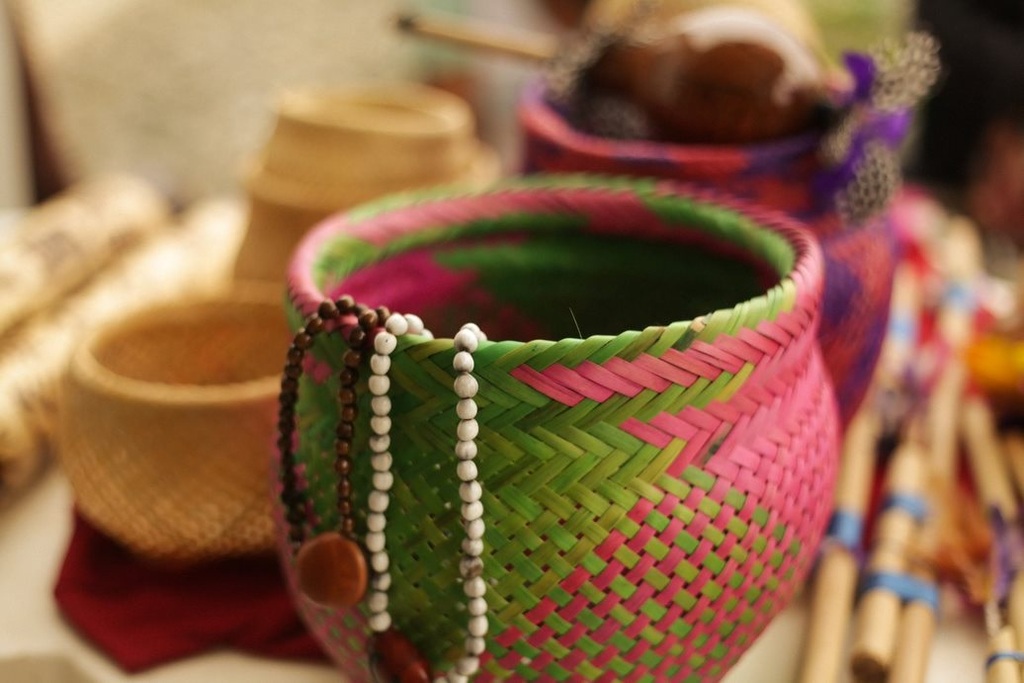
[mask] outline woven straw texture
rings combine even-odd
[[[820,339],[825,362],[834,384],[844,424],[850,419],[866,393],[881,346],[888,317],[888,305],[898,250],[895,230],[887,215],[878,216],[853,229],[840,221],[833,196],[815,191],[817,174],[821,171],[815,134],[750,146],[687,146],[644,141],[611,140],[588,135],[572,128],[563,116],[543,99],[540,87],[525,89],[518,113],[524,136],[524,168],[527,173],[600,173],[668,179],[722,191],[755,204],[787,213],[808,226],[821,241],[825,262],[825,284]]]
[[[0,506],[26,488],[49,461],[60,417],[57,405],[61,382],[70,361],[83,338],[111,322],[148,307],[224,289],[244,228],[242,207],[232,201],[210,200],[195,204],[180,215],[173,225],[152,235],[134,248],[124,250],[114,260],[78,289],[61,297],[59,304],[45,309],[0,337]],[[90,223],[65,225],[66,228],[89,228]],[[194,256],[201,249],[203,259]]]
[[[76,352],[66,381],[61,411],[60,456],[81,513],[98,528],[141,557],[170,564],[187,564],[215,558],[268,551],[274,547],[265,446],[272,441],[278,358],[289,337],[277,288],[257,286],[239,290],[230,297],[164,305],[120,320],[87,339]]]
[[[477,189],[496,180],[501,170],[496,153],[476,139],[472,110],[466,102],[450,93],[413,83],[337,88],[301,88],[280,97],[275,128],[258,157],[251,162],[245,181],[251,206],[248,230],[238,258],[236,273],[240,278],[283,281],[289,258],[302,237],[315,225],[332,214],[395,192],[444,185],[463,184]]]
[[[465,621],[458,575],[460,529],[454,447],[456,426],[452,334],[467,320],[477,321],[490,337],[474,355],[480,410],[479,463],[485,503],[485,579],[489,582],[490,630],[480,681],[713,681],[719,679],[792,595],[807,571],[829,512],[836,457],[837,415],[815,338],[821,290],[821,257],[809,234],[791,227],[762,228],[746,217],[662,183],[567,177],[512,181],[481,194],[376,204],[325,223],[299,247],[289,276],[294,326],[325,297],[347,292],[367,303],[420,314],[439,339],[403,337],[391,360],[392,440],[396,479],[388,515],[393,620],[440,670],[448,669],[461,650]],[[336,527],[332,458],[341,338],[330,334],[316,343],[300,389],[297,459],[308,494],[310,534]],[[297,596],[304,618],[346,675],[358,683],[368,680],[365,613],[325,610]],[[367,447],[369,395],[363,383],[355,438],[354,505],[363,528],[370,470]],[[285,566],[293,583],[291,547],[282,542]],[[573,318],[588,336],[579,340]]]
[[[392,81],[417,73],[417,48],[392,29],[392,16],[407,4],[392,0],[305,0],[300,7],[275,0],[62,0],[8,0],[24,43],[25,62],[37,89],[41,118],[59,156],[57,160],[70,178],[84,178],[103,171],[127,169],[158,181],[167,192],[182,203],[237,191],[239,165],[257,148],[272,122],[269,108],[280,89],[298,84],[331,85]]]

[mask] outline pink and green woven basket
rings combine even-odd
[[[393,621],[439,669],[458,656],[466,632],[458,565],[461,526],[452,451],[456,427],[452,335],[464,321],[476,321],[490,338],[474,353],[479,384],[479,465],[485,513],[485,578],[489,585],[490,627],[481,673],[474,680],[700,682],[719,680],[790,598],[808,570],[829,515],[837,449],[837,410],[816,339],[822,288],[822,258],[812,236],[776,218],[765,219],[666,182],[565,177],[513,181],[478,194],[395,199],[332,218],[307,237],[293,259],[288,284],[294,328],[324,300],[347,293],[368,304],[421,315],[439,338],[403,337],[391,360],[391,438],[395,478],[388,523]],[[317,340],[299,388],[297,466],[307,493],[309,534],[337,527],[333,450],[342,336],[329,334]],[[369,681],[366,611],[322,608],[296,594],[301,613],[343,672],[355,683]],[[363,533],[370,472],[366,445],[370,395],[363,382],[355,437],[353,482],[358,534]],[[294,587],[292,545],[281,542],[284,563]]]
[[[888,318],[893,273],[899,256],[895,229],[885,211],[858,225],[846,225],[837,211],[835,192],[823,189],[820,177],[826,170],[820,154],[820,133],[810,133],[756,145],[683,145],[640,140],[618,140],[599,137],[575,129],[558,109],[547,101],[541,88],[535,86],[525,89],[519,108],[519,121],[523,136],[525,173],[595,173],[664,179],[722,191],[756,205],[785,213],[808,227],[820,241],[825,265],[822,321],[819,336],[825,362],[834,384],[844,424],[851,418],[867,392],[881,348]]]

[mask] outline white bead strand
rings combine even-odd
[[[369,623],[374,633],[383,633],[391,627],[388,592],[391,576],[387,573],[391,562],[386,547],[386,513],[394,480],[392,469],[393,460],[390,450],[391,409],[389,372],[391,365],[391,355],[397,347],[397,337],[408,332],[411,323],[406,317],[393,313],[385,322],[385,329],[377,334],[374,340],[374,353],[370,363],[372,374],[369,381],[372,411],[371,426],[373,434],[370,440],[372,455],[371,460],[373,468],[372,487],[368,500],[370,510],[367,523],[369,529],[364,542],[370,554],[370,563],[375,574],[367,604],[370,612]]]
[[[482,577],[483,569],[482,555],[485,526],[483,519],[482,488],[478,480],[478,468],[475,461],[478,451],[476,444],[479,428],[477,420],[478,408],[475,399],[479,389],[479,383],[472,374],[475,367],[473,354],[486,337],[474,323],[467,323],[454,337],[455,352],[453,367],[457,374],[452,387],[459,398],[456,411],[459,419],[455,452],[457,460],[456,474],[460,483],[461,517],[466,535],[462,545],[463,557],[459,565],[464,591],[467,597],[467,610],[470,616],[467,627],[466,654],[447,675],[436,680],[445,683],[464,683],[480,669],[480,656],[484,650],[484,638],[488,629],[486,593],[486,583]]]
[[[456,353],[453,363],[456,374],[454,389],[459,399],[457,409],[456,473],[459,483],[461,518],[466,535],[462,543],[463,557],[459,564],[459,570],[467,600],[466,609],[469,616],[464,654],[447,673],[436,677],[436,683],[467,683],[479,670],[488,629],[486,593],[482,559],[484,530],[482,492],[476,462],[479,425],[476,420],[478,409],[475,398],[480,386],[472,374],[475,364],[472,354],[486,337],[475,324],[469,323],[454,338]],[[373,487],[368,498],[370,511],[367,520],[368,531],[365,542],[374,573],[368,604],[370,629],[380,634],[392,627],[392,618],[389,611],[388,590],[391,584],[390,561],[386,545],[386,516],[394,477],[392,472],[393,458],[390,452],[391,409],[389,372],[391,365],[390,355],[397,347],[397,337],[408,334],[434,338],[418,316],[392,314],[374,340],[375,353],[371,359],[370,389],[373,396],[371,426],[373,433],[370,439]]]

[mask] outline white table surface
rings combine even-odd
[[[218,652],[170,664],[129,677],[63,623],[51,594],[71,531],[70,493],[65,479],[53,469],[38,484],[11,507],[0,512],[0,680],[4,683],[234,683],[337,683],[345,679],[327,665],[301,664],[262,659],[229,652]],[[759,641],[727,678],[725,683],[785,683],[795,679],[806,610],[799,600],[774,621]],[[968,683],[981,680],[985,644],[982,629],[976,617],[944,617],[933,651],[928,683]]]

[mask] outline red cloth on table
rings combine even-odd
[[[137,559],[75,513],[74,531],[55,589],[56,601],[65,618],[82,634],[129,673],[219,648],[230,648],[261,656],[291,659],[322,659],[326,657],[300,620],[288,594],[277,558],[271,557],[232,559],[176,571],[158,568]]]

